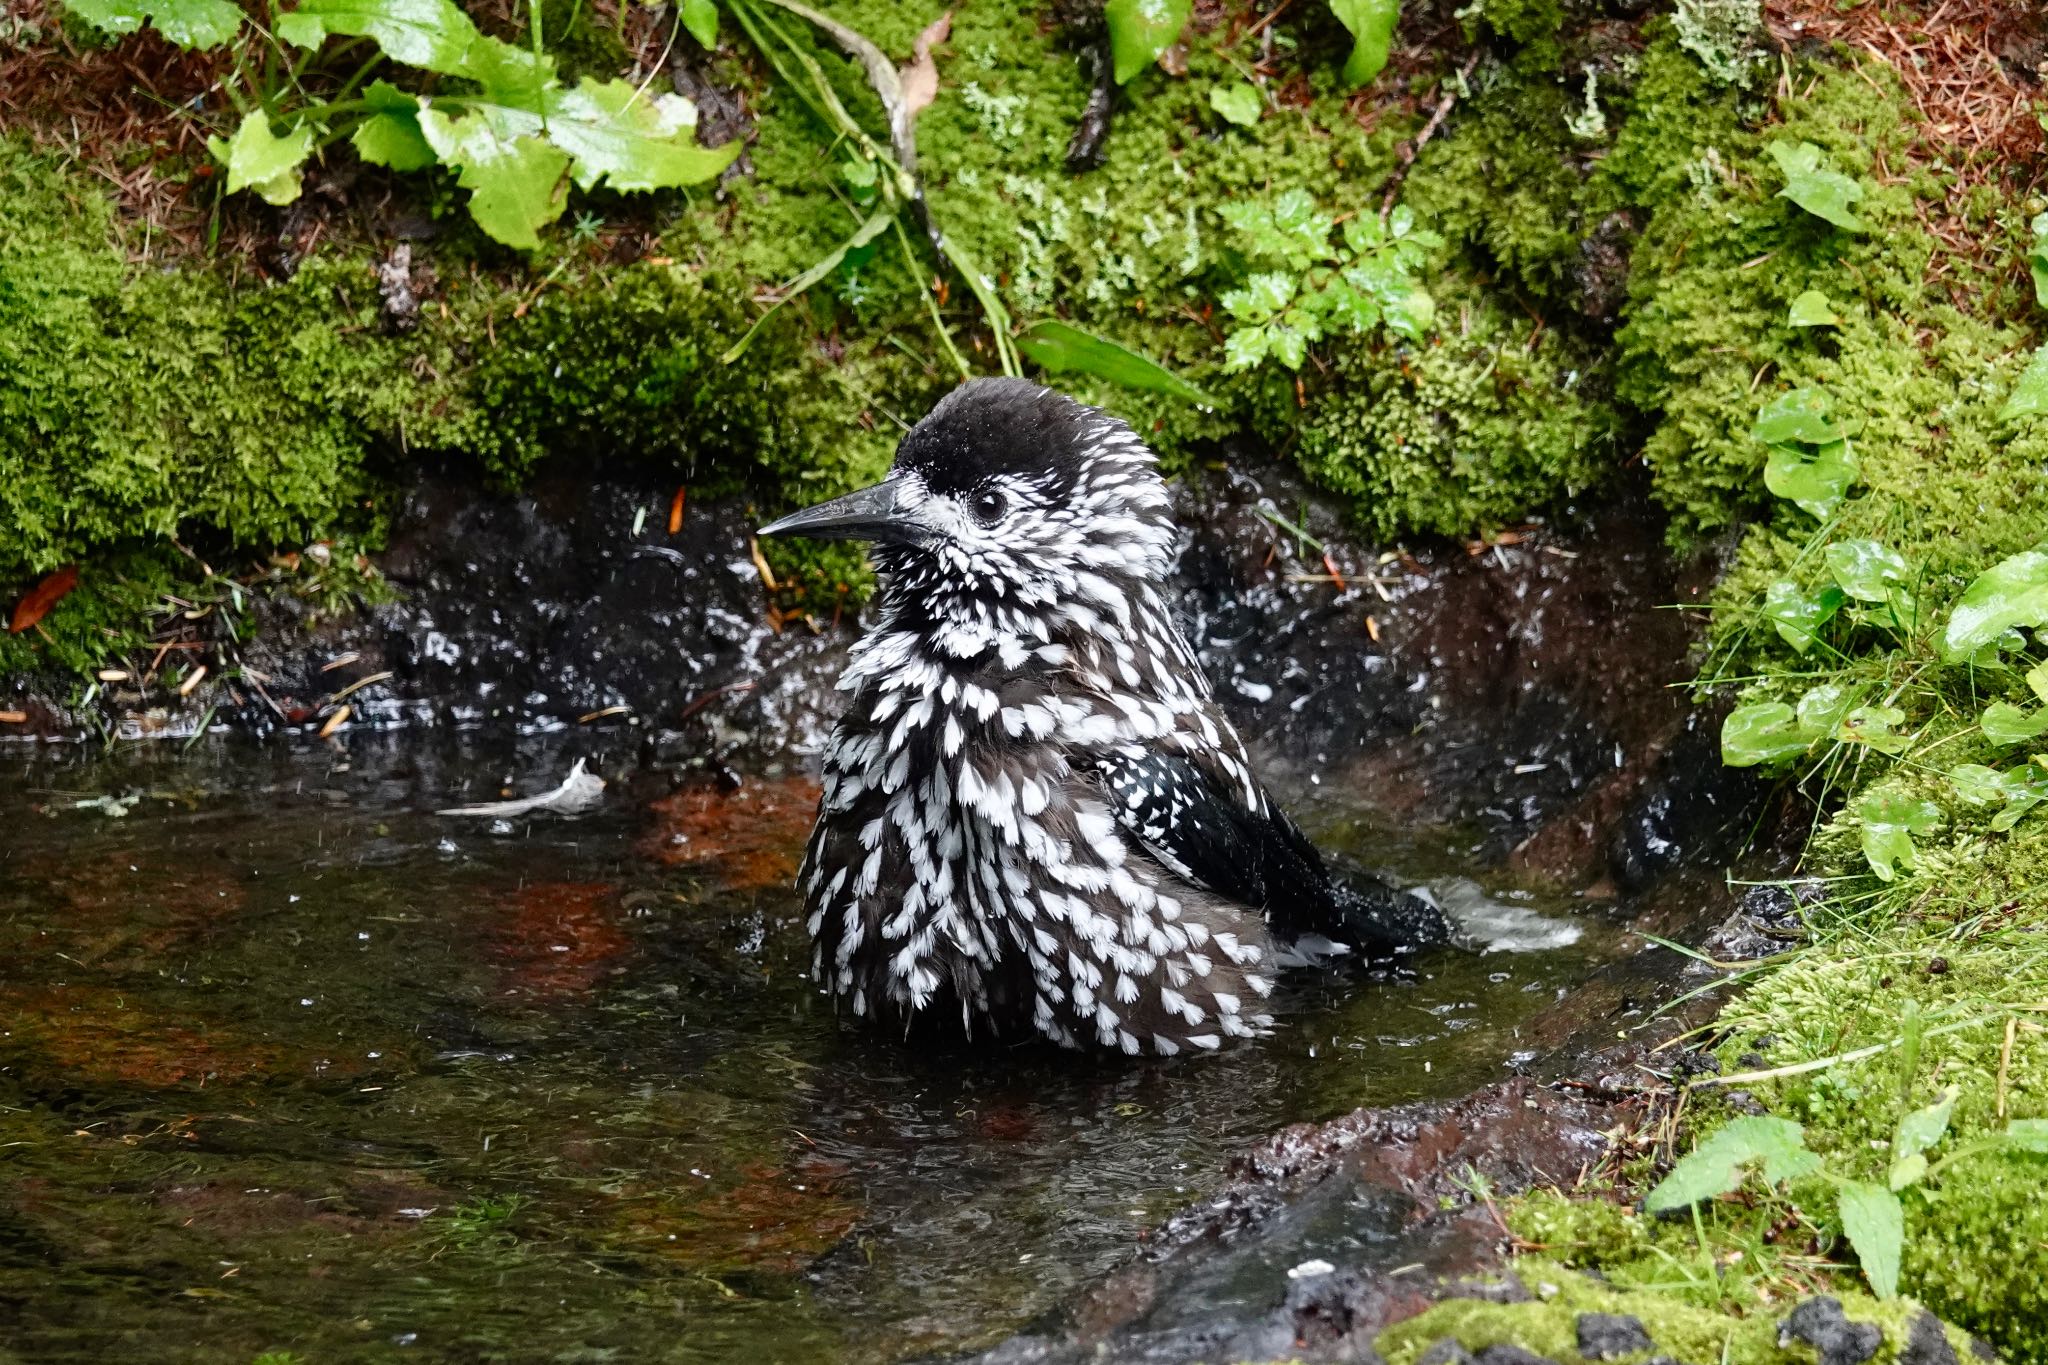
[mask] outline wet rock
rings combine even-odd
[[[1626,298],[1632,249],[1640,227],[1633,214],[1625,210],[1609,214],[1580,243],[1580,260],[1572,267],[1572,279],[1581,314],[1593,322],[1610,325],[1615,321]]]
[[[1655,1344],[1640,1320],[1633,1316],[1589,1312],[1578,1315],[1575,1325],[1577,1348],[1583,1357],[1593,1360],[1607,1360],[1653,1349]]]
[[[1650,775],[1614,824],[1608,847],[1608,863],[1616,882],[1626,890],[1638,890],[1687,861],[1717,861],[1741,840],[1753,821],[1764,788],[1752,771],[1726,767],[1720,762],[1717,718],[1710,713],[1696,712],[1686,716],[1678,735],[1657,757]]]
[[[1907,1339],[1897,1354],[1898,1365],[1958,1365],[1958,1358],[1942,1324],[1931,1314],[1923,1311],[1914,1317],[1909,1325]]]
[[[1838,1300],[1831,1296],[1818,1296],[1798,1304],[1780,1325],[1779,1338],[1782,1347],[1797,1340],[1815,1348],[1818,1365],[1859,1365],[1875,1356],[1883,1343],[1883,1331],[1873,1324],[1853,1322],[1847,1319]]]
[[[1473,1365],[1474,1358],[1456,1338],[1446,1337],[1433,1344],[1418,1357],[1416,1365]]]
[[[1474,1358],[1476,1365],[1556,1365],[1548,1358],[1514,1344],[1496,1344],[1480,1350]]]
[[[1797,892],[1783,885],[1771,884],[1747,888],[1735,912],[1707,938],[1700,948],[1709,956],[1725,962],[1745,962],[1761,959],[1785,950],[1805,937],[1803,887]]]

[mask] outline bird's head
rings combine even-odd
[[[1170,567],[1174,530],[1166,491],[1152,454],[1124,423],[1048,389],[1019,379],[980,379],[956,388],[904,437],[886,481],[785,517],[762,528],[760,534],[871,541],[876,566],[893,579],[1026,603],[1053,602],[1119,577],[1158,579]]]

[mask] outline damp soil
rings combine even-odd
[[[394,537],[408,597],[350,635],[260,641],[280,689],[344,650],[394,677],[359,696],[382,729],[0,748],[0,1322],[0,1360],[248,1360],[285,1350],[304,1360],[902,1360],[975,1350],[1086,1307],[1243,1178],[1242,1161],[1287,1125],[1338,1120],[1362,1107],[1427,1106],[1563,1070],[1679,993],[1684,960],[1641,936],[1700,937],[1727,912],[1719,862],[1754,807],[1697,758],[1702,726],[1667,685],[1684,674],[1683,580],[1629,515],[1498,545],[1399,559],[1343,543],[1340,522],[1278,489],[1332,553],[1327,566],[1256,513],[1275,489],[1233,475],[1182,491],[1192,538],[1182,573],[1192,635],[1281,797],[1339,859],[1436,893],[1468,929],[1466,946],[1387,973],[1329,971],[1290,980],[1274,1034],[1214,1057],[1109,1061],[994,1040],[902,1040],[857,1029],[813,989],[792,877],[816,796],[809,769],[843,639],[746,626],[744,508],[708,511],[699,548],[651,558],[593,532],[592,496],[623,526],[633,490],[475,504],[468,516],[503,532],[437,551]],[[576,820],[454,818],[437,809],[552,786],[580,758],[609,781],[599,809]],[[1302,1256],[1409,1255],[1365,1194],[1357,1211],[1315,1214]],[[1286,1295],[1294,1244],[1267,1248],[1200,1294],[1257,1315]],[[667,668],[623,626],[632,612],[726,635]],[[617,619],[559,608],[651,571],[676,575],[613,601]],[[540,581],[558,594],[521,615],[486,585]],[[433,555],[497,555],[469,583]],[[566,712],[608,700],[620,713],[580,727]]]

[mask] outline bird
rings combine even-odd
[[[984,377],[957,386],[905,435],[883,482],[772,521],[758,535],[866,540],[878,583],[871,625],[853,646],[838,685],[846,704],[825,745],[819,811],[798,873],[818,983],[863,1019],[902,1024],[958,1011],[965,1031],[1137,1055],[1199,1052],[1272,1031],[1275,973],[1302,944],[1374,959],[1442,943],[1448,926],[1429,901],[1337,874],[1263,786],[1166,601],[1179,536],[1155,455],[1124,421],[1026,379]]]

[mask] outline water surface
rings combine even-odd
[[[488,824],[433,816],[435,807],[548,785],[567,766],[566,749],[466,749],[415,738],[341,750],[217,744],[100,754],[0,751],[0,1320],[15,1323],[0,1348],[34,1360],[238,1361],[286,1350],[307,1361],[889,1360],[989,1343],[1133,1254],[1145,1229],[1217,1185],[1230,1154],[1279,1126],[1373,1104],[1464,1093],[1525,1051],[1517,1029],[1616,949],[1601,920],[1485,882],[1478,888],[1583,927],[1577,945],[1519,954],[1445,954],[1408,979],[1330,978],[1294,985],[1279,1032],[1216,1057],[1110,1062],[1027,1048],[934,1048],[853,1029],[810,987],[799,907],[787,887],[811,809],[802,777],[637,775],[628,755],[582,746],[614,780],[605,810],[579,822]],[[1372,817],[1320,792],[1310,823],[1415,881],[1470,871],[1456,832],[1377,835]]]

